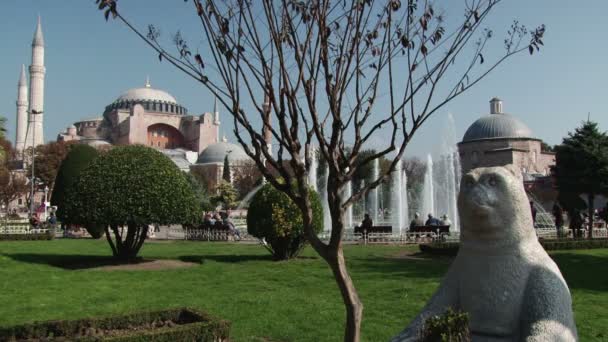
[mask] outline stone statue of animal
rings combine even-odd
[[[473,341],[577,341],[577,332],[572,311],[571,297],[568,287],[557,266],[539,243],[534,230],[529,203],[524,188],[520,172],[510,167],[475,168],[462,178],[458,203],[461,225],[461,239],[459,251],[438,289],[419,315],[392,341],[418,341],[426,319],[431,316],[441,314],[449,307],[469,314],[469,326]]]

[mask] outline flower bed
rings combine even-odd
[[[142,342],[146,341],[161,342],[189,341],[212,342],[228,341],[230,325],[228,321],[218,319],[189,308],[181,308],[169,310],[152,312],[142,312],[125,315],[100,318],[90,318],[75,320],[48,321],[3,328],[0,328],[0,341],[65,341],[88,342],[98,341],[129,342]]]

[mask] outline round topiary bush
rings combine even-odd
[[[51,201],[52,205],[57,206],[56,216],[61,222],[65,222],[65,214],[64,205],[66,194],[70,189],[79,176],[80,172],[94,160],[100,154],[97,150],[89,145],[81,144],[75,144],[70,150],[61,164],[58,171],[51,196]],[[86,225],[85,227],[91,236],[96,239],[100,238],[103,234],[103,227],[99,225]]]
[[[196,222],[201,216],[202,212],[192,188],[182,173],[170,159],[157,150],[140,145],[116,147],[92,161],[80,174],[73,187],[66,195],[65,204],[65,216],[67,222],[85,226],[98,224],[104,227],[108,241],[115,256],[120,259],[130,259],[135,258],[147,235],[149,224],[180,224]],[[114,241],[111,237],[110,229],[114,234]]]
[[[270,184],[265,184],[253,197],[248,208],[247,219],[247,228],[249,234],[266,241],[266,246],[276,260],[284,260],[296,257],[306,244],[306,240],[302,216],[300,210],[286,194],[277,190]],[[323,212],[321,202],[317,193],[311,190],[310,197],[313,213],[313,226],[316,233],[322,232],[323,227]]]

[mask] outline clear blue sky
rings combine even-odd
[[[100,116],[105,106],[127,89],[144,85],[146,75],[150,76],[152,85],[170,92],[194,114],[212,110],[213,100],[207,91],[166,63],[159,63],[157,56],[134,35],[118,22],[106,22],[92,0],[1,0],[0,41],[0,115],[8,118],[9,138],[14,140],[16,87],[21,64],[29,65],[31,61],[31,43],[38,13],[42,16],[46,50],[45,140],[54,140],[59,132],[76,120]],[[540,54],[518,56],[505,63],[479,85],[449,104],[420,130],[406,155],[422,155],[433,151],[437,132],[442,131],[448,111],[453,114],[456,122],[456,136],[461,138],[468,126],[479,117],[489,112],[489,99],[497,95],[503,99],[505,111],[516,115],[530,127],[536,136],[554,145],[591,114],[591,119],[600,123],[601,130],[608,130],[608,113],[605,108],[608,51],[605,34],[608,30],[608,0],[567,1],[563,0],[505,0],[485,24],[495,31],[495,39],[499,43],[514,18],[532,28],[541,23],[547,24],[545,47]],[[196,45],[198,29],[192,14],[191,4],[176,0],[120,0],[119,4],[122,12],[141,28],[154,23],[167,36],[179,29]],[[436,1],[448,9],[447,16],[460,17],[462,12],[450,13],[449,9],[461,1]],[[233,141],[230,125],[224,124],[223,132]]]

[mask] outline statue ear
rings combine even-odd
[[[507,170],[518,179],[522,181],[523,177],[521,170],[520,170],[513,165],[511,164],[507,165],[502,167]]]

